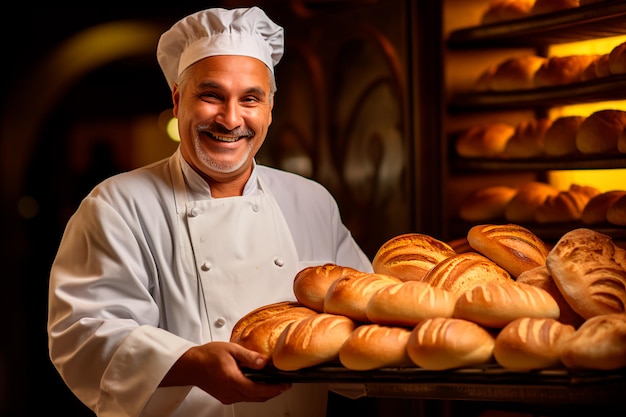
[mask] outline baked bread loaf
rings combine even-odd
[[[461,134],[455,141],[455,148],[458,155],[467,158],[487,158],[500,156],[504,150],[508,141],[515,132],[515,126],[505,123],[491,123],[491,124],[472,126]]]
[[[444,370],[481,365],[492,362],[495,338],[488,330],[473,322],[465,320],[452,318],[431,318],[420,323],[412,330],[407,342],[407,353],[414,364],[428,370]]]
[[[614,370],[626,367],[626,314],[616,314],[597,315],[585,321],[567,343],[561,355],[561,361],[567,368],[577,370]]]
[[[389,326],[383,326],[376,324],[365,324],[356,328],[344,342],[339,351],[339,359],[342,365],[347,369],[360,371],[384,368],[395,368],[412,366],[413,364],[408,355],[406,347],[411,330],[403,327]]]
[[[626,190],[612,190],[604,192],[593,197],[589,200],[583,210],[581,217],[582,222],[589,225],[608,223],[607,214],[608,210],[611,205],[622,196],[626,195]]]
[[[329,288],[334,281],[348,275],[358,275],[366,273],[350,267],[342,266],[330,263],[327,263],[322,265],[306,267],[297,273],[294,279],[293,286],[294,295],[300,303],[319,312],[323,312],[324,300]]]
[[[547,59],[535,73],[534,78],[534,87],[539,88],[557,86],[575,83],[582,81],[582,75],[585,70],[597,57],[597,55],[572,55],[568,56],[554,56]]]
[[[469,231],[467,236],[470,246],[506,270],[512,277],[516,278],[523,272],[545,264],[548,248],[541,239],[527,228],[514,224],[497,225],[493,224],[474,225]]]
[[[561,293],[570,306],[581,316],[587,320],[597,315],[626,312],[626,251],[615,244],[610,236],[587,228],[579,228],[570,231],[563,235],[548,254],[546,264],[555,282]]]
[[[626,226],[626,196],[622,196],[611,204],[607,210],[607,219],[609,223],[620,226]]]
[[[324,301],[324,312],[334,314],[343,315],[360,322],[368,322],[366,312],[366,307],[373,293],[386,286],[403,282],[398,278],[383,274],[372,273],[370,274],[348,275],[333,282],[330,287]]]
[[[574,327],[550,318],[538,318],[524,317],[515,320],[506,325],[498,334],[495,339],[494,350],[494,359],[504,368],[522,371],[538,370],[563,367],[560,358],[566,344],[576,331]]]
[[[451,317],[454,309],[456,298],[454,293],[431,285],[421,281],[406,281],[401,283],[389,285],[374,292],[371,296],[365,310],[367,319],[373,323],[397,326],[408,326],[412,327],[427,318],[436,317]]]
[[[576,137],[580,126],[586,117],[581,116],[564,116],[556,119],[551,125],[545,133],[544,140],[544,151],[547,156],[563,156],[572,155],[578,153],[578,149],[576,145]]]
[[[559,313],[558,321],[562,323],[571,325],[575,328],[577,328],[586,320],[573,310],[565,299],[556,285],[546,265],[543,265],[522,273],[517,277],[516,282],[530,285],[538,287],[548,292],[554,299],[558,305],[560,314]]]
[[[430,269],[444,259],[455,254],[454,250],[446,243],[425,234],[413,233],[408,233],[394,237],[383,244],[376,253],[372,263],[374,272],[393,276],[399,278],[404,281],[411,280],[421,280]]]
[[[284,329],[289,324],[294,321],[317,314],[317,312],[299,303],[295,302],[286,301],[271,304],[258,308],[248,313],[237,322],[233,328],[231,335],[230,341],[252,350],[259,352],[271,357],[277,340]]]
[[[505,217],[507,221],[514,223],[529,223],[534,222],[535,213],[537,209],[549,196],[558,194],[559,190],[555,187],[549,184],[536,181],[530,181],[519,186],[516,194],[511,200],[505,209]]]
[[[614,109],[606,109],[597,111],[588,116],[581,124],[578,131],[576,139],[576,144],[579,151],[584,154],[609,154],[618,151],[617,144],[619,136],[626,127],[626,111]]]
[[[507,205],[517,192],[517,188],[506,186],[490,186],[475,190],[466,196],[461,202],[459,206],[459,216],[462,220],[470,222],[478,222],[491,220],[495,219],[504,218],[505,209]]]
[[[538,287],[513,281],[508,283],[491,282],[479,285],[467,291],[458,298],[454,310],[453,317],[468,320],[489,328],[502,328],[512,321],[524,317],[549,318],[558,319],[560,313],[558,305],[552,296],[546,291]]]
[[[506,158],[531,158],[543,155],[544,151],[545,135],[552,123],[552,119],[546,118],[540,118],[531,120],[523,121],[517,124],[514,134],[507,142],[502,156]]]
[[[533,5],[531,12],[530,10],[531,15],[537,15],[556,12],[572,8],[579,7],[579,0],[536,0]]]
[[[276,343],[272,357],[273,365],[278,369],[286,371],[293,371],[338,360],[340,348],[356,327],[355,323],[349,318],[344,316],[324,313],[317,314],[291,323],[283,330]]]
[[[496,65],[495,69],[489,68],[479,77],[479,83],[485,86],[482,88],[490,91],[505,91],[526,90],[534,87],[534,78],[535,72],[545,63],[546,58],[534,55],[525,55],[509,58]]]
[[[486,257],[476,252],[468,252],[452,256],[442,261],[430,270],[423,279],[423,281],[435,287],[453,292],[458,297],[466,291],[480,284],[493,281],[500,282],[514,282],[509,273],[504,269]]]
[[[583,72],[581,76],[581,81],[588,81],[597,79],[607,77],[611,75],[609,67],[609,53],[599,55],[591,62]]]
[[[485,25],[522,18],[529,16],[535,0],[492,0],[488,5],[481,17],[481,24]]]
[[[562,191],[556,195],[548,197],[543,204],[537,207],[535,214],[535,221],[542,224],[551,223],[555,223],[580,220],[582,216],[583,211],[589,200],[601,193],[597,188],[590,186],[581,186],[573,183],[568,190]]]
[[[626,73],[626,42],[623,42],[612,49],[609,54],[608,63],[610,73],[615,75],[620,74]]]

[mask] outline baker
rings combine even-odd
[[[322,185],[300,176],[257,164],[254,158],[265,139],[271,122],[275,91],[274,68],[283,55],[283,29],[270,20],[260,8],[202,10],[180,20],[161,36],[157,49],[158,61],[172,92],[173,112],[177,118],[181,143],[169,158],[110,178],[95,186],[68,222],[50,272],[48,330],[50,359],[72,392],[98,416],[322,416],[326,414],[327,386],[323,384],[257,384],[242,374],[241,367],[261,369],[268,364],[268,357],[228,342],[233,325],[248,312],[267,303],[295,299],[292,286],[295,275],[304,267],[331,262],[371,273],[372,265],[343,223],[335,200]]]

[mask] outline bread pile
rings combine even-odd
[[[277,303],[252,311],[236,324],[230,340],[271,356],[273,366],[280,370],[291,371],[326,364],[339,364],[350,370],[369,370],[385,368],[419,367],[432,370],[443,370],[491,364],[522,371],[556,368],[610,370],[626,368],[626,251],[615,244],[609,236],[584,228],[567,232],[551,249],[527,228],[512,224],[480,224],[466,234],[470,250],[459,254],[447,244],[421,235],[399,235],[380,246],[373,274],[331,264],[303,268],[294,278],[294,293],[298,301]],[[405,274],[407,270],[426,271],[421,275]],[[391,275],[395,267],[404,277]]]
[[[541,182],[532,181],[523,184],[517,188],[504,186],[491,186],[480,188],[471,192],[462,199],[459,205],[458,214],[460,219],[470,222],[500,221],[505,220],[512,223],[529,224],[551,224],[567,222],[579,222],[583,225],[605,225],[622,226],[626,225],[626,190],[613,190],[602,192],[593,186],[573,184],[566,190],[560,190],[549,184]]]
[[[492,0],[483,12],[481,18],[481,24],[499,23],[516,19],[520,19],[542,14],[551,13],[578,7],[584,3],[577,0]]]
[[[579,155],[609,155],[626,153],[626,111],[617,109],[603,109],[586,116],[564,116],[553,119],[543,118],[522,121],[514,125],[501,122],[496,122],[469,127],[457,135],[454,141],[455,151],[461,158],[522,159]]]

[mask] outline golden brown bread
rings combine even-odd
[[[481,17],[481,24],[490,24],[527,17],[529,15],[535,0],[492,0],[487,6]]]
[[[462,157],[471,158],[486,158],[499,156],[504,150],[508,141],[515,132],[515,126],[505,123],[492,123],[490,124],[473,126],[461,133],[455,142],[455,148],[458,155]]]
[[[368,320],[378,324],[400,326],[414,326],[425,319],[432,317],[451,317],[453,312],[456,299],[456,294],[420,281],[406,281],[401,283],[389,285],[374,292],[370,298],[365,311]]]
[[[579,0],[536,0],[533,5],[530,11],[531,15],[536,15],[555,12],[577,7],[579,7]]]
[[[412,330],[407,343],[407,352],[413,363],[425,369],[434,370],[445,370],[486,364],[492,361],[495,338],[489,331],[474,322],[453,318],[431,318],[420,323]]]
[[[408,367],[413,365],[406,350],[407,343],[411,330],[404,327],[390,326],[383,326],[376,324],[365,324],[356,328],[345,341],[339,351],[339,360],[345,368],[353,370],[370,370],[384,368]]]
[[[383,244],[376,253],[372,263],[374,272],[393,276],[399,278],[404,281],[411,280],[421,280],[430,269],[444,259],[455,254],[454,250],[446,243],[425,234],[413,233],[408,233],[394,237]]]
[[[476,252],[468,252],[452,256],[442,261],[427,273],[423,281],[435,287],[450,291],[458,296],[477,285],[487,282],[513,282],[513,280],[507,271],[486,257]]]
[[[503,218],[506,206],[517,192],[517,188],[506,186],[490,186],[475,190],[466,196],[461,202],[459,206],[459,217],[464,220],[470,222],[477,222]]]
[[[545,134],[553,122],[551,118],[541,118],[523,121],[517,124],[514,135],[508,140],[502,155],[505,158],[530,158],[540,156],[544,153]]]
[[[534,218],[536,210],[549,196],[558,194],[559,190],[555,187],[546,183],[536,181],[532,181],[523,184],[519,187],[517,193],[511,200],[505,209],[505,217],[507,221],[514,223],[527,223],[534,222]]]
[[[330,263],[321,265],[306,267],[297,273],[294,279],[293,286],[294,295],[300,303],[319,312],[323,312],[323,308],[324,300],[329,288],[334,281],[347,275],[357,275],[366,273],[350,267],[342,266]]]
[[[581,116],[564,116],[556,119],[548,129],[545,134],[544,141],[544,150],[547,156],[564,156],[578,153],[578,149],[576,145],[576,136],[579,128],[586,117]]]
[[[610,236],[587,228],[578,228],[565,233],[559,240],[548,254],[546,264],[557,286],[570,306],[583,318],[588,319],[597,315],[626,312],[626,251],[615,244]]]
[[[620,74],[626,73],[626,42],[623,42],[612,49],[609,54],[608,63],[610,73],[615,75]]]
[[[612,190],[604,192],[593,197],[588,201],[582,213],[581,218],[582,222],[588,225],[600,224],[608,222],[607,215],[608,210],[611,205],[622,196],[626,195],[626,190]]]
[[[231,333],[230,341],[238,344],[252,350],[263,353],[271,357],[274,348],[277,340],[285,327],[290,323],[305,317],[312,316],[318,312],[296,302],[285,301],[271,304],[260,307],[250,312],[240,319],[235,325]]]
[[[362,322],[369,322],[365,311],[372,294],[381,288],[402,282],[399,278],[394,277],[384,274],[372,273],[370,274],[347,275],[333,282],[330,287],[324,301],[324,312],[334,314],[344,315],[354,320]]]
[[[597,59],[597,55],[571,55],[569,56],[554,56],[547,59],[535,73],[534,78],[534,83],[535,87],[539,88],[557,86],[575,83],[582,81],[582,75],[587,66]]]
[[[349,318],[344,316],[324,313],[320,313],[292,322],[283,330],[276,343],[272,357],[273,364],[278,369],[286,371],[292,371],[338,360],[340,348],[356,327],[355,323]]]
[[[626,367],[626,314],[608,314],[595,316],[585,321],[567,343],[561,355],[561,361],[568,369],[582,370],[586,369],[597,370],[614,370]]]
[[[539,318],[524,317],[515,320],[506,325],[498,334],[495,339],[494,350],[494,359],[504,368],[522,371],[538,370],[562,367],[560,357],[568,341],[575,333],[574,327],[549,318]]]
[[[534,55],[526,55],[508,58],[495,66],[495,69],[489,68],[480,76],[479,82],[484,85],[486,90],[497,91],[509,91],[530,89],[534,87],[534,78],[535,72],[545,63],[546,58]]]
[[[516,282],[536,286],[548,292],[554,299],[558,305],[560,313],[558,320],[562,323],[571,325],[577,329],[585,320],[579,314],[575,312],[565,299],[556,285],[546,265],[543,265],[522,273],[517,277]]]
[[[620,226],[626,226],[626,196],[622,196],[611,204],[607,210],[607,219],[609,223]]]
[[[609,53],[599,55],[588,65],[581,75],[581,81],[587,81],[607,77],[611,75],[609,67]]]
[[[626,111],[615,109],[603,109],[595,112],[588,116],[581,124],[577,133],[576,142],[577,147],[582,154],[609,154],[618,151],[617,144],[619,136],[626,126]]]
[[[568,190],[562,191],[553,196],[549,196],[535,211],[535,222],[544,224],[564,222],[580,220],[584,209],[591,198],[601,193],[597,188],[590,186],[581,186],[573,183]]]
[[[513,281],[508,283],[491,282],[479,285],[467,291],[458,298],[454,310],[453,317],[468,320],[489,328],[502,328],[512,321],[524,317],[550,318],[558,319],[560,313],[558,305],[552,296],[546,291],[538,287]]]
[[[507,271],[515,278],[525,271],[545,264],[548,248],[544,242],[530,230],[517,224],[483,224],[474,226],[468,231],[467,239],[471,247],[494,262]]]

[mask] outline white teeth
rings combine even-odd
[[[229,142],[234,142],[238,140],[238,137],[232,137],[220,136],[213,134],[211,135],[216,139],[220,141]]]

